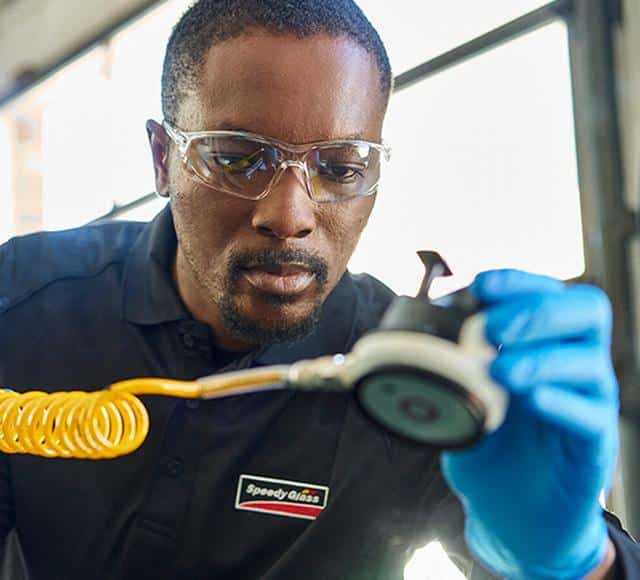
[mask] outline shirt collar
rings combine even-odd
[[[123,318],[134,323],[147,325],[192,318],[179,296],[172,277],[172,268],[177,245],[177,241],[169,204],[148,224],[144,228],[133,246],[125,264],[123,283]]]
[[[192,318],[179,296],[171,273],[177,245],[177,240],[170,208],[168,204],[143,230],[133,247],[125,264],[123,300],[123,318],[136,324],[149,325]],[[347,272],[327,298],[322,307],[319,323],[308,335],[301,339],[272,345],[249,354],[253,364],[266,365],[291,363],[302,358],[309,358],[348,351],[356,337],[355,330],[358,308],[357,294],[351,274]]]

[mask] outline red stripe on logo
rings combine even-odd
[[[322,507],[301,505],[292,503],[278,502],[253,501],[251,502],[244,502],[239,505],[243,508],[252,508],[277,513],[290,514],[315,518],[320,514],[323,509]]]

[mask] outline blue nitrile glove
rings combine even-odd
[[[607,297],[597,288],[584,285],[565,286],[557,280],[512,270],[481,273],[470,288],[486,306],[488,341],[501,347],[489,370],[492,377],[511,394],[504,424],[469,450],[442,453],[442,466],[445,477],[456,494],[461,498],[466,516],[465,534],[469,548],[488,569],[510,579],[581,579],[601,563],[607,547],[607,531],[599,503],[601,490],[608,490],[613,474],[618,443],[617,425],[618,407],[617,384],[610,357],[611,312]]]

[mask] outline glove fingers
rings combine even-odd
[[[617,428],[617,405],[613,405],[567,390],[564,386],[552,385],[540,385],[529,395],[529,403],[533,411],[545,420],[584,438],[599,442],[602,436]]]
[[[617,397],[617,385],[615,381],[609,355],[606,349],[598,344],[559,343],[525,348],[504,348],[490,366],[490,373],[493,378],[511,392],[517,394],[523,394],[533,389],[540,384],[563,384],[567,389],[598,398],[610,399]]]
[[[611,309],[607,296],[595,286],[575,285],[565,288],[562,292],[530,294],[512,300],[507,303],[495,305],[486,310],[486,335],[489,341],[496,345],[508,346],[525,346],[547,341],[562,340],[587,340],[608,344],[611,326]]]
[[[591,493],[610,490],[618,444],[618,416],[617,405],[604,404],[570,392],[553,385],[546,385],[533,392],[530,401],[533,412],[568,435],[564,437],[547,432],[549,438],[547,448],[558,446],[563,450],[560,455],[552,453],[555,457],[562,457],[562,461],[556,462],[555,468],[567,491],[577,497],[591,489]],[[575,483],[579,487],[572,487]]]
[[[486,271],[477,275],[470,289],[481,302],[489,304],[533,293],[561,292],[565,286],[561,281],[548,277],[511,269]]]

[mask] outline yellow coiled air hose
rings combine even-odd
[[[6,453],[24,453],[49,457],[96,459],[112,458],[134,452],[145,440],[149,427],[149,419],[144,403],[134,395],[162,395],[186,398],[214,398],[260,391],[286,388],[290,366],[273,366],[210,376],[193,381],[152,378],[132,379],[114,383],[107,389],[95,392],[74,391],[49,393],[38,391],[20,393],[10,390],[0,391],[0,451]]]

